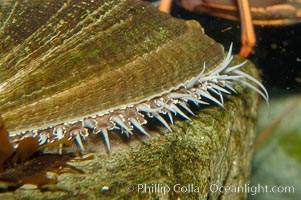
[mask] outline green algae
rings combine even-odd
[[[279,144],[282,149],[286,152],[288,156],[294,158],[300,165],[301,163],[301,133],[297,130],[293,130],[289,132],[282,135],[281,136],[279,139]]]

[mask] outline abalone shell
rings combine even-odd
[[[140,125],[145,124],[144,115],[137,111],[143,111],[154,115],[150,101],[180,89],[185,89],[185,84],[197,76],[204,68],[203,74],[207,74],[221,68],[212,77],[219,78],[219,73],[225,69],[223,47],[204,34],[203,30],[195,23],[173,18],[165,14],[154,10],[149,4],[134,0],[65,1],[49,0],[36,0],[32,1],[1,1],[0,6],[0,39],[0,111],[15,145],[25,137],[40,137],[40,144],[50,143],[65,137],[76,138],[82,150],[81,138],[89,135],[88,129],[94,133],[102,133],[108,141],[107,131],[118,127],[128,134],[135,127],[144,132]],[[188,100],[183,97],[168,96],[168,98]],[[148,109],[138,108],[139,104],[148,105]],[[207,67],[202,68],[205,62]]]

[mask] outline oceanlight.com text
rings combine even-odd
[[[258,185],[253,185],[245,184],[241,186],[220,186],[216,184],[211,184],[210,187],[210,191],[214,193],[216,192],[231,193],[248,193],[252,195],[255,195],[259,193],[294,193],[295,189],[294,186],[273,186],[257,184]]]

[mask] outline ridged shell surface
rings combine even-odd
[[[201,70],[206,61],[206,71],[212,70],[224,59],[223,48],[204,34],[201,28],[190,26],[183,20],[178,20],[156,11],[148,4],[134,0],[112,0],[108,1],[100,0],[95,1],[32,0],[28,1],[0,1],[0,113],[5,120],[7,129],[12,133],[41,128],[62,123],[66,123],[136,104],[168,92],[178,87],[197,75]]]

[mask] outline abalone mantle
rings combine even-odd
[[[125,132],[130,133],[134,123],[128,124],[129,116],[132,112],[137,123],[136,127],[145,132],[139,126],[146,123],[143,115],[137,111],[137,107],[132,107],[143,102],[150,108],[148,101],[178,89],[199,74],[206,61],[205,73],[213,71],[220,66],[224,58],[223,47],[205,35],[200,27],[187,25],[185,21],[176,19],[156,11],[148,4],[134,0],[66,1],[49,0],[45,1],[37,0],[33,1],[10,1],[0,3],[1,36],[0,55],[0,112],[5,120],[11,138],[17,137],[16,144],[30,131],[35,136],[45,134],[40,140],[41,144],[61,139],[68,133],[68,137],[76,137],[81,149],[83,148],[79,134],[84,137],[88,134],[86,128],[92,128],[94,133],[102,132],[107,140],[107,130],[114,129],[119,125]],[[98,121],[97,128],[94,120],[87,120],[105,114],[104,123]]]

